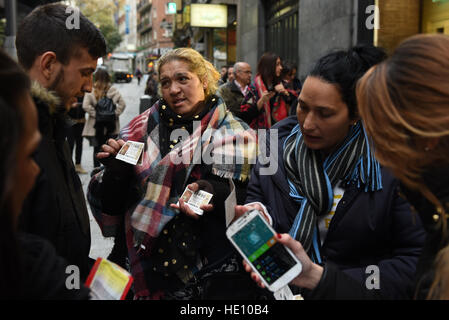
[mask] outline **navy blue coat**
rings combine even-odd
[[[319,285],[312,291],[303,292],[306,299],[354,299],[375,298],[398,299],[410,298],[416,265],[425,237],[425,232],[418,216],[411,213],[409,204],[398,195],[398,181],[386,170],[382,167],[382,178],[383,190],[375,192],[364,192],[353,186],[347,187],[331,221],[321,252],[325,271]],[[273,219],[273,226],[276,231],[282,233],[288,233],[300,206],[290,197],[286,174],[282,159],[284,141],[297,123],[296,117],[292,116],[276,124],[272,129],[278,129],[278,169],[274,175],[260,175],[260,170],[263,166],[258,162],[253,169],[245,203],[258,201],[264,204]],[[380,290],[367,290],[365,283],[368,277],[373,273],[367,270],[368,265],[377,265],[380,271]],[[269,142],[267,137],[267,146],[269,150]]]

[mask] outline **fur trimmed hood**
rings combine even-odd
[[[45,88],[38,82],[33,80],[31,88],[31,93],[32,97],[37,99],[48,105],[50,114],[54,114],[56,110],[60,109],[61,107],[61,102],[60,98],[56,95],[56,93]]]

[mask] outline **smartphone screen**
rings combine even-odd
[[[232,237],[232,239],[253,265],[268,284],[270,285],[280,278],[297,263],[287,251],[283,245],[276,241],[275,236],[271,230],[266,225],[260,216],[257,215],[237,232]]]

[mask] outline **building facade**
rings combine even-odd
[[[237,28],[238,0],[180,0],[176,2],[178,8],[175,21],[174,42],[176,47],[191,47],[198,51],[218,68],[225,65],[233,65],[237,60]]]
[[[169,0],[137,0],[137,31],[138,35],[136,61],[137,65],[143,72],[147,72],[153,69],[155,61],[164,53],[172,49],[174,45],[172,39],[174,27],[174,21],[176,12],[171,14],[168,10],[171,8],[168,6]]]
[[[238,47],[237,52],[238,59],[247,61],[255,71],[258,60],[264,52],[271,51],[278,53],[282,58],[298,65],[298,72],[301,77],[306,75],[316,58],[333,49],[340,48],[347,48],[358,43],[373,42],[373,33],[364,31],[363,22],[370,16],[364,12],[366,7],[374,3],[374,1],[356,0],[268,0],[239,0],[240,11],[238,19],[237,38]]]
[[[138,39],[137,34],[137,7],[136,0],[126,0],[118,2],[117,1],[116,21],[119,32],[122,37],[122,41],[118,47],[113,51],[118,52],[127,52],[133,54],[135,54],[137,50],[137,43]]]
[[[237,5],[238,9],[237,30],[237,59],[249,62],[254,71],[258,60],[265,51],[274,51],[285,59],[297,64],[299,76],[304,78],[318,57],[334,49],[345,49],[357,44],[367,43],[385,48],[390,54],[398,44],[406,38],[418,33],[442,33],[449,34],[449,1],[445,0],[296,0],[239,0]]]

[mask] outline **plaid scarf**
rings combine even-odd
[[[365,192],[381,190],[382,186],[380,166],[370,149],[368,139],[360,120],[356,125],[352,126],[341,146],[323,159],[319,150],[312,150],[305,145],[299,125],[294,128],[284,144],[284,162],[287,174],[291,197],[300,204],[300,208],[289,233],[294,238],[300,241],[302,245],[314,262],[321,263],[319,233],[317,225],[318,216],[326,215],[331,209],[333,204],[333,189],[340,180],[347,186],[354,182],[358,188],[364,187]]]
[[[211,101],[216,105],[193,128],[193,133],[186,139],[179,143],[163,158],[160,153],[159,128],[161,122],[159,108],[163,107],[159,100],[154,106],[132,120],[120,133],[120,139],[144,142],[146,147],[143,157],[143,165],[134,167],[146,193],[137,205],[126,213],[125,224],[128,252],[131,263],[131,271],[135,280],[135,290],[136,297],[147,297],[153,295],[146,287],[145,278],[145,265],[143,261],[151,257],[151,249],[164,226],[180,212],[169,207],[171,203],[176,203],[180,196],[171,185],[175,181],[184,181],[184,187],[196,164],[200,164],[202,153],[212,154],[213,162],[211,166],[211,173],[221,177],[244,181],[249,178],[251,164],[255,162],[257,149],[255,133],[240,121],[236,120],[231,113],[226,111],[226,106],[220,98],[214,97]]]

